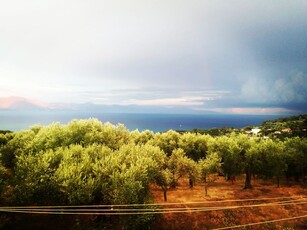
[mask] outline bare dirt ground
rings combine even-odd
[[[231,182],[225,181],[223,177],[219,177],[208,189],[208,196],[205,196],[204,184],[198,183],[191,190],[187,179],[183,179],[179,181],[179,185],[176,189],[172,189],[167,192],[168,201],[164,202],[162,189],[154,185],[151,187],[154,203],[166,204],[164,210],[168,208],[188,208],[188,212],[171,213],[164,213],[157,216],[153,224],[152,229],[156,230],[165,229],[169,230],[176,229],[184,230],[195,229],[215,229],[279,219],[307,215],[307,185],[302,183],[282,181],[280,189],[277,187],[274,181],[252,180],[253,189],[243,190],[244,181],[243,178],[238,178],[232,186]],[[87,227],[87,223],[91,223],[95,216],[84,217],[66,216],[18,214],[4,215],[2,217],[0,212],[0,229],[27,229],[31,230],[35,229],[94,229],[92,224]],[[288,230],[295,229],[307,229],[307,217],[295,220],[275,222],[276,223],[261,224],[236,229],[260,229],[264,230],[271,229],[284,229]],[[268,203],[285,201],[290,199],[292,204],[296,200],[300,202],[306,202],[304,204],[272,206],[254,206]],[[207,208],[212,207],[219,210],[204,210],[192,211],[191,208]],[[123,229],[114,224],[102,229]],[[279,199],[259,200],[265,198],[275,198],[282,197],[285,199]],[[76,228],[76,220],[83,224]],[[256,199],[254,200],[242,201],[244,199]],[[253,207],[241,207],[253,205]],[[187,203],[189,202],[199,202],[197,203]],[[235,206],[239,208],[232,208]]]
[[[251,199],[273,198],[280,197],[292,197],[292,199],[300,199],[300,202],[307,202],[307,192],[306,185],[294,182],[283,182],[279,188],[272,181],[252,180],[253,189],[243,189],[244,182],[243,178],[238,178],[233,185],[221,177],[211,185],[208,190],[208,196],[205,196],[204,185],[199,183],[191,189],[187,179],[181,179],[178,188],[167,191],[167,202],[163,201],[163,192],[159,187],[153,186],[152,191],[155,203],[168,203],[205,202],[209,201],[209,204],[190,204],[165,206],[165,208],[184,207],[190,207],[211,206],[220,207],[245,205],[255,205],[259,204],[277,202],[282,200],[257,200],[241,202],[214,202],[212,201]],[[176,213],[171,213],[161,214],[156,220],[154,224],[154,229],[211,229],[234,226],[292,217],[307,215],[307,204],[286,205],[261,207],[242,207],[234,209],[226,209],[222,210]],[[307,229],[307,217],[295,220],[275,222],[276,223],[262,224],[237,229]]]

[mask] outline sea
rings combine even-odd
[[[132,131],[138,129],[139,131],[150,130],[156,132],[161,132],[169,130],[180,130],[205,129],[229,127],[234,128],[242,128],[248,126],[257,126],[261,125],[263,121],[275,119],[280,116],[274,115],[260,115],[208,114],[162,114],[118,113],[112,113],[77,111],[29,111],[25,112],[17,111],[0,111],[0,130],[8,130],[15,131],[26,130],[36,125],[48,125],[57,122],[62,124],[66,124],[73,119],[81,119],[96,118],[104,123],[109,122],[115,125],[118,124],[123,124],[128,130]]]

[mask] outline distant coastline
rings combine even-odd
[[[48,125],[55,122],[59,122],[64,125],[73,119],[79,119],[96,118],[103,122],[111,122],[112,124],[116,124],[120,123],[125,125],[130,131],[137,129],[141,131],[148,129],[157,132],[169,130],[179,130],[204,129],[228,127],[237,128],[241,128],[247,126],[257,126],[261,125],[263,121],[281,117],[281,115],[255,115],[221,114],[178,114],[134,113],[111,113],[79,111],[29,111],[25,112],[17,111],[0,111],[0,130],[7,130],[18,131],[28,129],[35,125]]]

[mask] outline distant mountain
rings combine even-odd
[[[9,110],[35,110],[48,109],[48,104],[41,102],[25,98],[21,97],[12,96],[10,97],[0,97],[0,109]]]
[[[116,113],[132,113],[145,114],[143,113],[152,114],[158,114],[156,113],[163,114],[217,114],[216,112],[206,111],[202,111],[194,110],[186,106],[176,106],[172,107],[168,106],[163,106],[129,105],[118,105],[114,104],[110,105],[99,104],[89,103],[84,103],[82,104],[71,104],[68,106],[66,106],[66,111],[69,107],[70,110],[87,111],[93,112]],[[63,109],[65,110],[63,105]]]
[[[152,113],[175,114],[213,114],[209,111],[199,111],[188,108],[184,106],[169,107],[165,106],[154,106],[132,105],[108,105],[89,103],[46,103],[21,97],[12,96],[10,97],[0,97],[0,110],[8,110],[39,111],[85,111],[92,112],[115,113]]]

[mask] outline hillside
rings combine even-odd
[[[293,116],[284,118],[280,118],[275,120],[270,120],[263,122],[263,123],[260,128],[263,130],[264,135],[273,135],[281,137],[290,137],[292,136],[307,137],[307,115],[300,115],[298,116]]]
[[[7,110],[40,110],[48,108],[48,104],[38,101],[25,98],[21,97],[12,96],[10,97],[0,97],[0,109]]]
[[[287,137],[307,137],[307,114],[301,115],[288,117],[280,118],[273,120],[267,120],[263,122],[260,126],[247,126],[240,129],[236,128],[229,127],[205,129],[182,130],[178,130],[178,132],[183,133],[192,132],[190,133],[208,134],[212,136],[220,136],[232,133],[232,132],[239,133],[243,133],[247,134],[260,136],[264,137],[275,138],[283,139]]]

